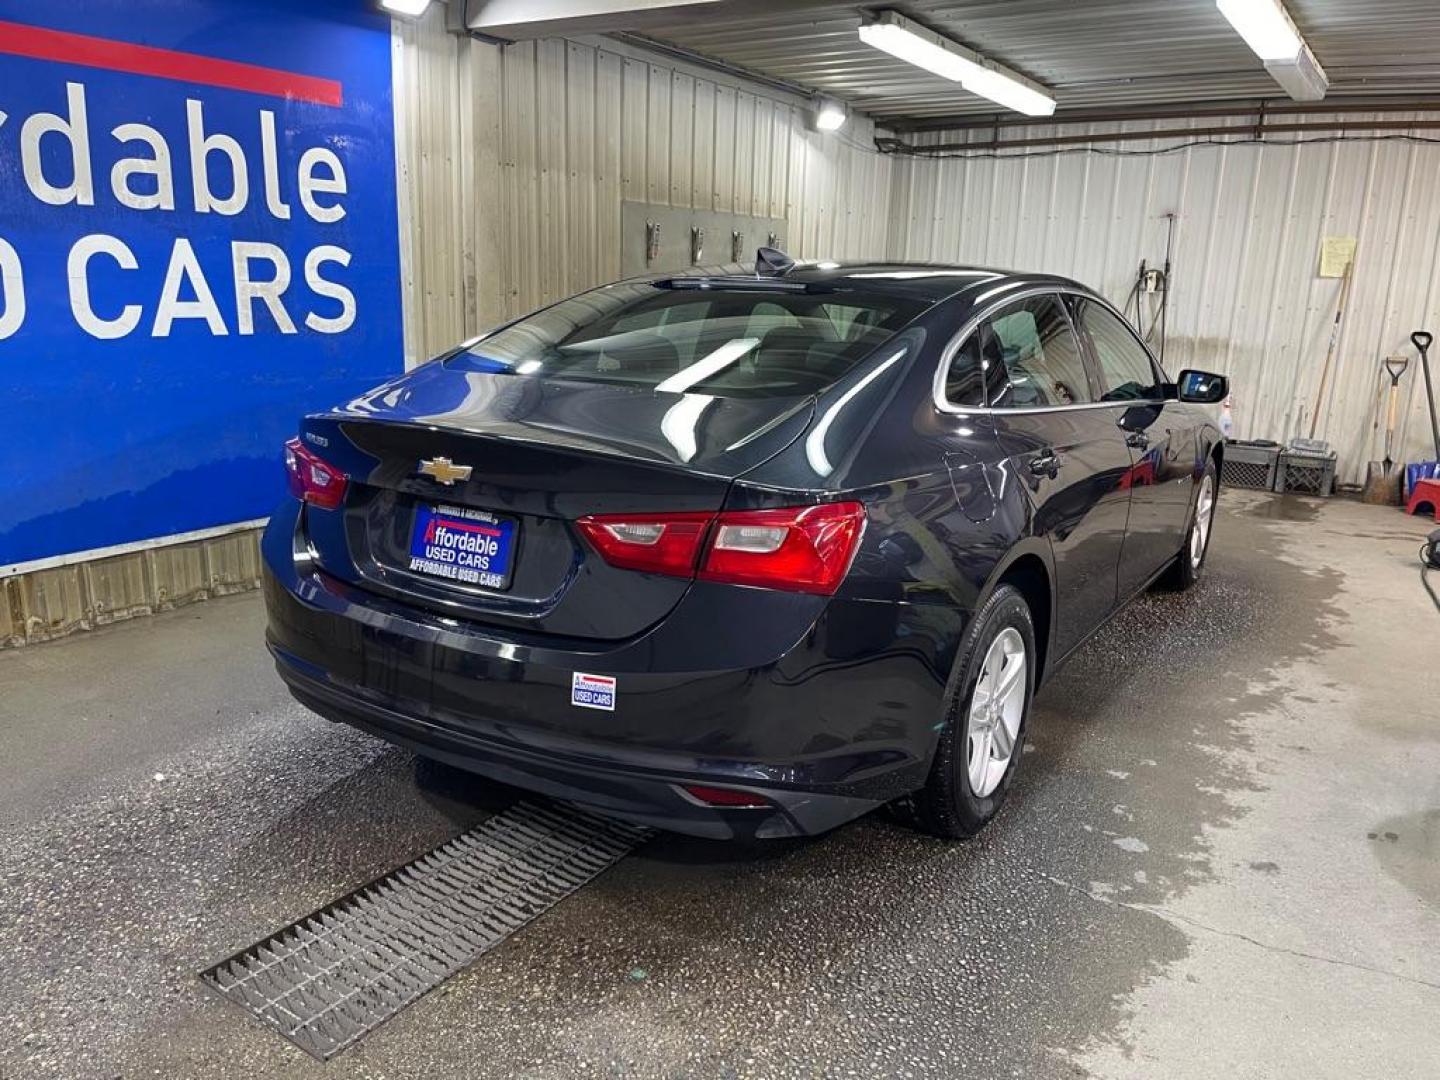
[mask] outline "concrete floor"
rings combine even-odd
[[[1149,596],[1107,628],[1040,696],[1022,776],[1004,814],[980,840],[954,846],[927,839],[877,816],[811,842],[740,848],[662,836],[325,1067],[200,988],[197,971],[463,830],[515,797],[305,713],[285,696],[260,646],[261,604],[252,594],[0,657],[0,1077],[362,1077],[920,1075],[991,1077],[1434,1077],[1440,1067],[1440,618],[1419,583],[1416,550],[1429,525],[1387,509],[1226,491],[1207,581],[1191,596]]]

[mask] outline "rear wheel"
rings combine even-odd
[[[1174,563],[1161,579],[1162,586],[1173,591],[1184,591],[1194,586],[1201,577],[1212,530],[1218,485],[1215,462],[1211,459],[1197,485],[1185,544]]]
[[[945,724],[926,785],[908,800],[915,822],[924,830],[945,838],[963,838],[975,834],[997,813],[1005,798],[1023,752],[1025,730],[1037,673],[1033,622],[1028,605],[1016,588],[1002,584],[974,619],[956,662],[959,678],[955,681]]]

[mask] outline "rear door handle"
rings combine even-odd
[[[1148,435],[1141,431],[1128,431],[1125,435],[1125,441],[1127,446],[1138,449],[1146,449],[1149,445],[1149,439]]]
[[[1061,463],[1061,457],[1052,450],[1046,450],[1041,452],[1029,461],[1029,469],[1033,476],[1046,476],[1052,479],[1057,476]]]

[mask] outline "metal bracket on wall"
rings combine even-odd
[[[686,207],[624,201],[621,205],[621,276],[661,272],[675,272],[729,261],[742,266],[753,258],[755,245],[770,233],[777,238],[787,231],[787,219],[738,214]]]

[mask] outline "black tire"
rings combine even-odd
[[[1184,592],[1195,586],[1203,575],[1219,493],[1218,475],[1214,459],[1208,461],[1191,502],[1189,521],[1183,545],[1174,562],[1158,581],[1159,586],[1167,591]],[[1192,555],[1195,532],[1200,524],[1198,510],[1201,494],[1207,481],[1211,494],[1210,515],[1197,561]]]
[[[1001,585],[978,612],[962,642],[947,702],[945,721],[926,784],[905,801],[906,816],[918,827],[941,838],[956,839],[973,836],[993,818],[1005,800],[1023,752],[1037,670],[1038,657],[1031,611],[1021,594],[1010,585]],[[1015,630],[1023,641],[1025,658],[1023,705],[1007,768],[997,786],[987,796],[977,796],[972,789],[967,760],[969,745],[968,717],[987,652],[1007,628]]]

